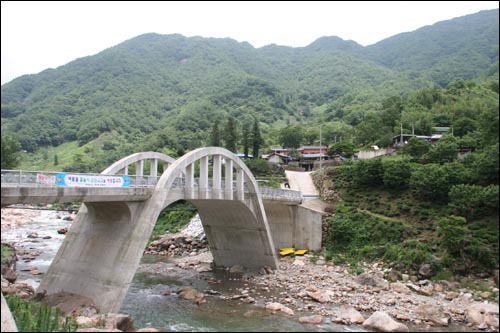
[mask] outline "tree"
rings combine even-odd
[[[462,137],[468,133],[475,131],[477,128],[477,121],[474,120],[468,117],[461,117],[453,122],[452,124],[453,128],[453,132],[455,136]]]
[[[483,185],[495,184],[499,184],[499,144],[495,144],[497,145],[488,146],[484,148],[480,151],[470,155],[466,159],[467,164],[469,164],[472,171],[472,176],[475,183]]]
[[[259,156],[259,150],[261,146],[263,143],[263,139],[260,132],[259,126],[259,122],[255,118],[252,133],[252,154],[254,158],[258,158]]]
[[[322,130],[323,142],[335,143],[338,141],[349,139],[352,137],[352,133],[354,132],[353,127],[349,125],[342,121],[337,121],[333,122],[329,122],[324,125]]]
[[[319,140],[319,128],[313,127],[309,127],[304,131],[303,138],[304,144],[309,145],[314,145],[315,143],[315,141]]]
[[[357,141],[364,144],[373,143],[377,140],[380,134],[380,130],[383,125],[381,122],[379,115],[373,112],[368,112],[365,116],[365,118],[363,122],[359,124],[356,128],[356,135]]]
[[[57,166],[59,163],[58,159],[58,155],[56,153],[54,156],[54,166]]]
[[[342,141],[334,144],[328,149],[328,154],[329,156],[340,155],[346,158],[351,158],[355,151],[355,146],[352,142],[348,141]]]
[[[424,156],[428,153],[431,148],[431,144],[427,141],[422,139],[418,139],[414,137],[412,137],[409,141],[408,146],[407,144],[404,148],[404,153],[409,154],[411,157],[413,161],[418,161],[424,158]]]
[[[446,171],[439,164],[429,164],[427,165],[414,165],[411,171],[410,182],[410,189],[423,200],[432,201],[446,201],[448,193],[452,185],[448,179]]]
[[[1,135],[1,169],[11,169],[16,167],[19,161],[19,154],[20,146],[18,142],[13,138],[9,136],[5,136]]]
[[[280,142],[284,147],[291,148],[298,148],[300,145],[302,141],[303,137],[303,131],[302,126],[298,125],[290,125],[280,130],[279,136]]]
[[[233,117],[229,117],[224,130],[224,147],[234,153],[236,153],[238,137],[236,125],[235,121]]]
[[[219,129],[219,122],[220,121],[216,120],[212,128],[211,134],[210,137],[210,145],[214,147],[220,147],[221,145],[221,137]]]
[[[243,150],[244,156],[247,160],[249,153],[250,135],[249,129],[248,126],[244,126],[242,130],[242,140],[241,144],[243,145]]]
[[[456,159],[457,159],[458,155],[458,145],[455,138],[449,135],[447,135],[442,137],[436,145],[431,148],[428,154],[430,161],[437,163],[447,163],[451,162]]]
[[[468,220],[472,220],[472,219],[476,213],[484,213],[485,210],[492,209],[498,213],[498,185],[491,185],[484,187],[479,185],[459,184],[451,187],[449,194],[450,201],[449,206],[455,209],[455,210],[460,216],[464,216]]]

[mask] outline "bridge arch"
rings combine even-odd
[[[159,180],[150,202],[156,206],[148,209],[158,214],[166,207],[180,198],[190,201],[198,210],[209,242],[215,265],[228,267],[237,264],[253,269],[268,265],[276,269],[277,261],[274,246],[261,195],[256,181],[251,172],[242,160],[226,149],[217,147],[206,147],[197,149],[186,154],[171,165]],[[181,193],[171,190],[178,186],[179,175],[183,175]],[[194,175],[197,163],[199,167],[199,184],[195,184]],[[209,163],[211,158],[213,166],[211,183]],[[157,217],[151,216],[152,220],[156,222]]]
[[[117,161],[104,170],[102,174],[112,175],[116,174],[121,171],[123,171],[123,174],[128,175],[128,167],[135,163],[136,167],[136,176],[143,176],[144,166],[144,161],[151,160],[150,176],[157,177],[158,171],[158,161],[162,161],[165,165],[170,165],[174,163],[175,159],[165,154],[156,152],[138,152],[125,157]]]

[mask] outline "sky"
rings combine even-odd
[[[96,54],[105,49],[145,33],[173,34],[178,33],[188,37],[195,36],[223,38],[227,37],[259,47],[272,44],[300,47],[306,46],[322,36],[337,36],[345,40],[353,40],[362,45],[366,46],[399,33],[408,32],[441,21],[499,7],[499,1],[308,1],[264,1],[260,2],[202,1],[163,1],[143,2],[126,1],[122,2],[92,1],[87,2],[41,1],[1,1],[1,85],[23,74],[36,74],[48,68],[56,68],[78,58]]]

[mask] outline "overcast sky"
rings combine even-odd
[[[1,1],[1,84],[5,83],[21,75],[38,73],[45,69],[58,67],[78,58],[94,54],[141,34],[152,32],[167,34],[179,33],[185,36],[220,37],[229,37],[241,42],[246,41],[256,47],[274,44],[297,47],[306,46],[321,36],[337,36],[346,40],[353,40],[362,45],[369,45],[396,34],[415,30],[423,26],[488,9],[498,8],[499,1],[371,2],[354,1],[262,2],[144,2],[45,2]]]

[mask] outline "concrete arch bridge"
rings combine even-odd
[[[201,218],[216,266],[230,266],[238,264],[250,269],[257,269],[265,265],[277,268],[276,248],[293,246],[319,250],[321,246],[321,214],[300,206],[302,199],[300,192],[259,187],[253,175],[240,158],[224,148],[208,147],[191,151],[177,160],[161,153],[149,152],[137,153],[124,158],[110,166],[99,175],[74,174],[65,184],[56,183],[64,176],[54,174],[2,170],[2,206],[18,203],[40,203],[82,201],[82,206],[38,290],[51,294],[63,291],[90,297],[103,312],[117,312],[120,307],[139,264],[145,247],[161,211],[178,200],[187,200],[196,207]],[[98,179],[109,181],[127,181],[129,186],[101,186]],[[83,186],[78,186],[70,182],[76,176],[91,182]],[[135,176],[126,176],[131,165],[135,165]],[[164,163],[164,173],[158,178],[159,162]],[[145,162],[149,165],[150,175],[144,175]]]

